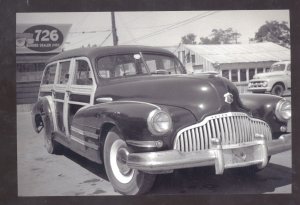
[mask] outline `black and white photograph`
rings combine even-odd
[[[227,10],[147,11],[65,12],[16,12],[16,86],[17,160],[17,193],[19,197],[64,196],[158,195],[279,194],[292,194],[292,119],[291,70],[291,64],[290,11],[286,9],[272,10]]]

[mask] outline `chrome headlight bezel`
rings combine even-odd
[[[156,110],[151,111],[148,116],[147,121],[149,131],[154,135],[159,136],[163,135],[171,131],[172,129],[172,120],[170,115],[166,112],[165,111],[156,109]],[[167,123],[167,128],[163,128],[163,126],[160,126],[159,123]],[[159,120],[163,120],[164,121],[159,121]]]
[[[286,100],[287,99],[283,99],[279,101],[278,101],[276,105],[275,112],[275,116],[276,114],[277,119],[283,122],[286,122],[291,119],[291,105],[290,101]]]
[[[263,87],[267,87],[268,86],[268,82],[267,81],[263,81],[262,86]]]

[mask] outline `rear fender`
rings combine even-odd
[[[43,121],[44,116],[47,115],[49,116],[51,125],[53,126],[53,130],[55,131],[57,130],[56,115],[54,101],[53,103],[52,97],[48,96],[43,96],[45,97],[40,98],[37,103],[33,106],[33,108],[31,112],[32,122],[33,127],[35,131],[35,132],[40,133],[42,130],[44,126]]]

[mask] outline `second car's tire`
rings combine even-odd
[[[272,87],[271,94],[279,96],[282,96],[284,92],[284,86],[280,84],[276,84]]]
[[[124,140],[122,140],[120,132],[116,128],[112,128],[108,133],[104,145],[104,163],[107,176],[112,185],[116,191],[122,194],[129,195],[136,195],[145,193],[149,191],[153,185],[154,181],[155,181],[156,175],[150,174],[133,169],[130,169],[126,164],[126,158],[128,153],[130,153],[130,149],[127,146]]]

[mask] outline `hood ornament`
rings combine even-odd
[[[231,104],[233,101],[233,95],[232,94],[228,92],[229,93],[224,94],[225,102],[229,104]]]

